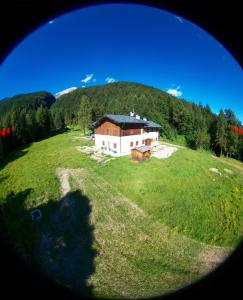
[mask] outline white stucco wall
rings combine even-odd
[[[139,135],[135,135],[125,136],[121,137],[121,152],[124,153],[130,153],[132,148],[136,147],[136,141],[138,141],[138,143],[137,147],[142,146],[143,135],[141,134]],[[133,146],[132,147],[130,146],[131,142],[133,142]]]
[[[149,138],[151,138],[152,139],[151,146],[155,146],[158,145],[159,139],[159,132],[150,132],[142,134],[144,135],[144,139]],[[156,141],[153,140],[156,139]]]
[[[97,149],[101,149],[106,153],[113,155],[119,155],[120,153],[120,137],[118,136],[105,135],[95,134],[95,146]],[[116,148],[114,148],[114,143],[116,143]],[[102,144],[103,140],[105,145]]]
[[[123,136],[121,137],[117,136],[105,135],[95,134],[95,145],[97,149],[102,149],[104,152],[114,156],[130,154],[132,148],[137,147],[143,146],[142,141],[148,138],[152,139],[151,145],[152,147],[157,145],[158,143],[159,133],[157,132],[144,132],[143,134],[137,135]],[[114,148],[114,143],[116,143],[117,147],[118,148]],[[132,147],[130,146],[131,142],[133,142],[133,146]],[[136,145],[136,141],[138,141],[138,145]],[[102,144],[103,140],[105,144],[105,145]],[[158,139],[155,142],[154,139]]]

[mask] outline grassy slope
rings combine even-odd
[[[180,232],[195,239],[212,244],[230,246],[237,244],[243,232],[242,222],[243,220],[243,192],[242,177],[238,169],[230,168],[235,171],[233,175],[229,175],[224,172],[225,165],[220,162],[213,159],[208,152],[203,152],[195,151],[188,149],[180,149],[170,158],[163,160],[159,160],[154,158],[141,164],[137,164],[131,161],[129,157],[123,157],[113,161],[108,166],[98,169],[100,174],[115,186],[126,196],[133,200],[141,207],[156,219]],[[211,167],[216,167],[222,172],[222,176],[208,170]]]
[[[238,169],[242,171],[243,171],[243,162],[240,161],[232,158],[222,157],[224,156],[220,157],[220,160],[224,161],[222,162],[226,162],[230,165],[234,166]]]
[[[20,157],[9,162],[0,172],[0,192],[1,206],[6,210],[6,219],[15,220],[10,226],[10,234],[14,234],[20,246],[24,243],[27,249],[35,254],[40,252],[40,242],[44,235],[49,237],[49,249],[52,254],[52,266],[43,250],[41,262],[47,261],[46,272],[61,282],[80,292],[76,276],[67,278],[65,274],[72,274],[71,265],[61,259],[66,256],[69,262],[78,254],[73,249],[79,250],[76,243],[81,239],[73,232],[84,226],[78,221],[73,221],[68,216],[73,212],[59,208],[59,181],[55,174],[57,168],[81,168],[85,175],[71,178],[72,190],[84,190],[91,207],[90,222],[93,228],[92,248],[95,252],[92,271],[86,279],[92,285],[94,295],[110,297],[139,297],[168,291],[179,287],[200,277],[202,266],[201,262],[197,259],[204,246],[200,241],[204,241],[221,245],[234,245],[240,236],[243,206],[242,193],[239,171],[235,170],[234,175],[222,176],[209,172],[207,168],[217,166],[221,171],[225,165],[212,159],[208,153],[189,150],[180,150],[167,160],[152,159],[141,164],[133,163],[128,156],[111,161],[105,166],[90,160],[88,156],[77,151],[74,146],[89,142],[72,139],[79,133],[73,131],[34,144],[15,154]],[[36,207],[42,208],[43,219],[37,223],[31,222],[28,211]],[[61,236],[66,246],[62,249],[56,250],[56,243]],[[78,205],[75,213],[82,213]]]

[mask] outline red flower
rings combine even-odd
[[[6,134],[10,135],[11,132],[9,126],[6,130]]]
[[[5,136],[5,132],[6,134],[4,127],[1,131],[1,135],[4,136]]]
[[[232,131],[240,135],[243,135],[243,128],[242,127],[238,127],[231,125],[229,125],[228,128]]]

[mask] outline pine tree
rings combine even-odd
[[[44,106],[41,106],[37,109],[36,114],[36,119],[37,125],[40,131],[40,137],[44,137],[48,135],[50,131],[50,118],[49,114],[48,109],[43,107]]]
[[[59,111],[55,112],[55,113],[53,117],[54,128],[57,129],[64,129],[65,127],[64,117],[62,113]]]
[[[238,149],[238,157],[242,162],[243,160],[243,136],[242,134],[239,138]]]
[[[0,166],[2,162],[4,157],[3,146],[2,139],[0,135]]]
[[[233,156],[238,155],[239,143],[239,135],[228,128],[227,131],[227,141],[226,146],[227,156]]]
[[[90,103],[88,97],[84,95],[85,96],[82,96],[80,108],[78,114],[78,122],[80,125],[82,130],[85,135],[86,129],[87,129],[91,126],[92,120],[92,111]]]
[[[231,126],[236,127],[240,126],[239,122],[236,117],[235,113],[229,108],[224,110],[225,117],[228,125],[228,127],[226,131],[226,136],[227,140],[226,147],[227,156],[238,156],[239,144],[239,136],[235,131],[234,133]]]
[[[226,134],[227,126],[227,121],[224,114],[223,110],[221,109],[219,114],[218,116],[216,128],[216,142],[217,144],[220,148],[220,155],[222,155],[227,143],[227,132]]]
[[[26,113],[25,118],[26,129],[28,137],[29,142],[34,140],[36,136],[36,126],[35,113],[32,111],[28,111],[30,112]]]
[[[71,125],[71,117],[69,112],[67,110],[64,115],[64,120],[65,126]]]
[[[227,123],[231,125],[237,126],[240,124],[238,124],[239,122],[236,117],[234,112],[230,109],[229,108],[224,110],[225,117],[227,121]]]
[[[203,148],[208,149],[209,147],[210,141],[210,137],[208,133],[207,132],[206,128],[199,128],[201,129],[197,129],[193,135],[194,137],[194,142],[193,140],[196,149],[201,149]]]

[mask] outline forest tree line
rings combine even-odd
[[[4,111],[1,111],[1,100],[0,103],[0,130],[14,125],[15,131],[10,143],[7,146],[3,141],[4,137],[0,137],[0,156],[9,152],[17,147],[22,146],[34,141],[48,137],[52,133],[69,127],[78,126],[86,133],[88,129],[92,129],[92,124],[106,113],[123,114],[127,114],[134,109],[137,114],[159,123],[162,127],[160,131],[160,135],[172,141],[183,143],[194,149],[205,149],[213,151],[218,155],[224,155],[243,160],[243,135],[241,127],[241,123],[231,109],[221,109],[218,115],[212,112],[209,105],[196,104],[185,100],[176,98],[161,90],[144,85],[135,83],[119,82],[109,84],[78,89],[55,100],[47,93],[42,93],[42,101],[38,92],[38,104],[35,100],[36,95],[27,101],[29,105],[24,105],[25,100],[21,102],[21,97],[12,105],[10,105],[12,99],[5,101],[4,106]],[[9,105],[8,109],[5,108]]]

